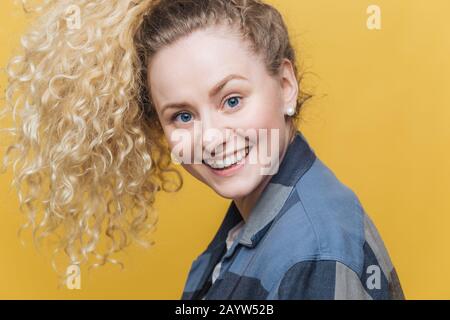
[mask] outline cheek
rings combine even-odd
[[[252,119],[252,128],[279,128],[283,126],[284,120],[282,101],[280,100],[276,91],[271,90],[267,93],[257,98],[251,108],[255,110]]]
[[[258,171],[257,175],[263,167],[269,169],[276,159],[279,159],[282,144],[285,138],[286,127],[287,123],[283,110],[283,103],[281,99],[279,99],[276,92],[272,92],[272,94],[266,96],[264,101],[269,101],[266,103],[260,103],[261,110],[254,119],[252,125],[254,129],[263,129],[258,131],[256,146],[257,146],[256,153],[257,163],[253,169]]]
[[[267,107],[267,110],[265,110],[258,115],[258,119],[256,122],[260,128],[280,128],[283,124],[283,117],[281,114],[280,107],[277,105],[272,105]]]
[[[193,136],[190,131],[182,130],[175,130],[171,129],[165,131],[165,136],[169,146],[173,158],[189,164],[194,164],[194,147]]]
[[[176,142],[171,140],[172,135],[172,131],[168,126],[164,126],[162,123],[161,126],[163,130],[164,136],[167,142],[170,149],[171,150],[173,149],[176,143]]]

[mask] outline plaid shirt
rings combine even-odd
[[[264,299],[404,299],[403,292],[395,269],[376,227],[364,210],[355,193],[341,182],[316,155],[301,132],[297,131],[294,140],[290,143],[280,164],[278,172],[272,177],[252,211],[242,231],[228,251],[225,242],[229,230],[243,220],[233,200],[229,206],[219,230],[204,252],[193,261],[185,285],[181,300],[214,299]],[[212,272],[217,263],[221,263],[220,274],[212,285]]]

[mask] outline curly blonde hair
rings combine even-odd
[[[14,142],[7,147],[3,161],[5,169],[13,158],[14,179],[12,183],[17,189],[21,210],[26,214],[27,222],[20,228],[31,227],[35,243],[53,235],[58,238],[54,254],[62,251],[71,264],[82,265],[93,255],[98,261],[91,266],[101,266],[108,262],[121,264],[111,256],[129,245],[131,239],[143,245],[149,245],[144,236],[157,227],[158,215],[153,206],[157,191],[177,192],[183,185],[182,175],[172,166],[170,152],[150,96],[146,69],[151,58],[158,50],[197,29],[223,22],[236,26],[255,52],[263,55],[268,70],[272,75],[277,72],[284,57],[291,61],[299,78],[294,50],[290,42],[287,29],[279,12],[271,6],[256,0],[46,0],[42,6],[34,9],[39,13],[29,32],[21,38],[21,53],[11,59],[7,69],[9,82],[6,91],[6,105],[3,113],[12,115],[14,126],[5,130],[13,134]],[[67,9],[74,6],[79,10],[81,22],[78,28],[70,28],[67,22]],[[312,96],[302,91],[297,102],[296,123],[302,104]],[[105,241],[105,249],[100,251],[101,241]],[[52,266],[58,271],[53,259]]]

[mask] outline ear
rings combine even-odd
[[[284,107],[290,106],[296,108],[298,95],[299,91],[298,84],[292,63],[287,59],[285,58],[282,63],[280,67],[279,78],[282,91]]]

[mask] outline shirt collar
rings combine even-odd
[[[314,152],[301,132],[297,130],[294,138],[288,146],[285,155],[280,164],[277,173],[273,175],[251,212],[247,221],[239,237],[239,243],[243,245],[251,248],[255,247],[267,231],[275,218],[282,210],[281,210],[293,188],[302,175],[310,168],[316,157]],[[208,247],[206,251],[217,249],[222,246],[228,236],[228,231],[243,219],[234,201],[232,201],[228,208],[224,219],[216,235]],[[231,255],[235,247],[234,245],[225,255]]]

